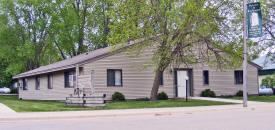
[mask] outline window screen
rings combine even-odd
[[[163,85],[163,71],[160,75],[160,85]]]
[[[122,70],[116,69],[107,69],[107,86],[122,86]]]
[[[64,75],[64,81],[65,83],[64,82],[65,88],[73,88],[75,85],[76,80],[74,71],[67,71],[69,72],[65,72]]]
[[[35,88],[37,89],[35,90],[40,90],[40,77],[38,76],[34,79],[36,79],[36,83],[35,81],[36,85],[35,84],[36,87]]]
[[[52,89],[53,87],[53,75],[52,74],[48,74],[47,78],[48,76],[48,89]]]
[[[243,71],[239,70],[235,71],[234,72],[235,84],[243,84]]]
[[[28,88],[27,83],[27,79],[25,77],[23,80],[23,90],[27,90]]]
[[[209,85],[209,71],[208,70],[204,70],[203,73],[203,81],[204,85]]]

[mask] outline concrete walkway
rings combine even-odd
[[[192,99],[202,100],[215,101],[223,102],[236,103],[242,104],[244,102],[241,100],[229,99],[221,98],[217,98],[203,97],[189,97]],[[266,104],[270,104],[266,102],[251,101],[248,101],[248,105],[253,105],[251,106]]]
[[[242,100],[238,100],[226,99],[218,98],[198,97],[189,97],[193,99],[204,100],[215,101],[226,102],[237,103],[239,104],[225,105],[206,106],[186,107],[182,107],[160,108],[155,108],[135,109],[131,109],[109,110],[104,110],[82,111],[72,111],[50,112],[23,112],[17,113],[8,107],[3,104],[0,103],[0,121],[3,120],[8,121],[19,120],[23,120],[52,119],[66,119],[71,118],[69,119],[78,118],[82,118],[105,117],[128,116],[152,115],[169,115],[181,113],[184,114],[201,112],[212,111],[221,111],[238,109],[247,109],[264,108],[275,107],[275,103],[258,102],[254,101],[248,101],[248,106],[247,108],[243,108],[242,105]]]
[[[0,104],[0,116],[3,115],[15,114],[16,112],[5,105],[1,103]]]
[[[224,111],[242,109],[248,109],[246,110],[252,109],[252,110],[256,108],[266,108],[275,107],[275,103],[248,103],[249,107],[245,108],[242,107],[242,104],[226,105],[207,106],[185,107],[162,108],[155,108],[137,109],[133,109],[111,110],[105,110],[83,111],[73,111],[51,112],[34,112],[12,113],[6,114],[0,113],[0,121],[3,120],[7,121],[32,120],[38,120],[59,119],[73,119],[84,118],[105,117],[130,116],[154,115],[164,115],[185,114],[202,112],[213,111]],[[215,97],[215,101],[224,101],[226,100],[216,98]],[[207,100],[214,100],[214,99],[210,98],[207,98]],[[204,97],[203,100],[206,100]]]

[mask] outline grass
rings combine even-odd
[[[274,95],[272,96],[249,96],[248,99],[249,101],[253,101],[268,102],[275,102],[275,96]],[[231,99],[241,100],[244,98],[242,97],[227,97]]]
[[[179,99],[172,100],[154,101],[131,101],[119,102],[107,103],[106,106],[102,107],[87,108],[79,107],[67,107],[65,103],[61,102],[53,101],[25,101],[19,100],[18,101],[17,96],[0,96],[0,103],[2,103],[6,105],[17,112],[36,112],[57,111],[66,111],[87,110],[97,110],[118,109],[124,109],[145,108],[153,108],[174,107],[178,107],[199,106],[221,105],[233,104],[234,103],[217,102],[213,101],[195,100],[189,100],[189,102],[185,102],[185,100]]]

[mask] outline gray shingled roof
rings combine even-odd
[[[42,66],[36,69],[19,74],[13,77],[15,79],[23,77],[32,76],[34,75],[47,73],[56,71],[68,69],[73,68],[75,68],[77,64],[84,62],[88,60],[91,60],[98,57],[108,53],[110,51],[111,47],[107,47],[105,48],[97,49],[97,50],[81,54],[68,59],[64,60],[51,64],[44,66]]]
[[[51,64],[44,66],[39,67],[39,68],[22,73],[12,77],[14,78],[12,79],[16,79],[24,77],[33,76],[35,75],[48,73],[57,71],[64,70],[68,69],[75,68],[77,64],[85,63],[86,62],[97,58],[105,55],[109,53],[113,53],[113,51],[115,51],[129,47],[138,43],[140,43],[144,41],[146,39],[142,38],[140,39],[138,39],[125,44],[120,44],[116,46],[111,46],[99,49],[89,52],[78,55],[71,58],[67,59]]]

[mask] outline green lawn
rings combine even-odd
[[[253,101],[268,102],[275,102],[275,96],[249,96],[248,99],[249,101]],[[241,100],[244,98],[242,97],[229,97],[230,99],[234,99]]]
[[[18,112],[35,112],[56,111],[65,111],[86,110],[96,110],[117,109],[123,109],[144,108],[152,108],[173,107],[177,107],[198,106],[202,106],[217,105],[221,105],[234,104],[232,103],[216,102],[212,101],[194,100],[190,100],[189,102],[185,102],[185,100],[176,100],[156,101],[155,102],[149,101],[131,101],[119,102],[107,103],[106,106],[102,107],[89,108],[77,107],[68,107],[64,104],[66,103],[51,101],[22,101],[17,99],[17,96],[0,96],[0,103],[2,103],[6,105],[14,110]]]

